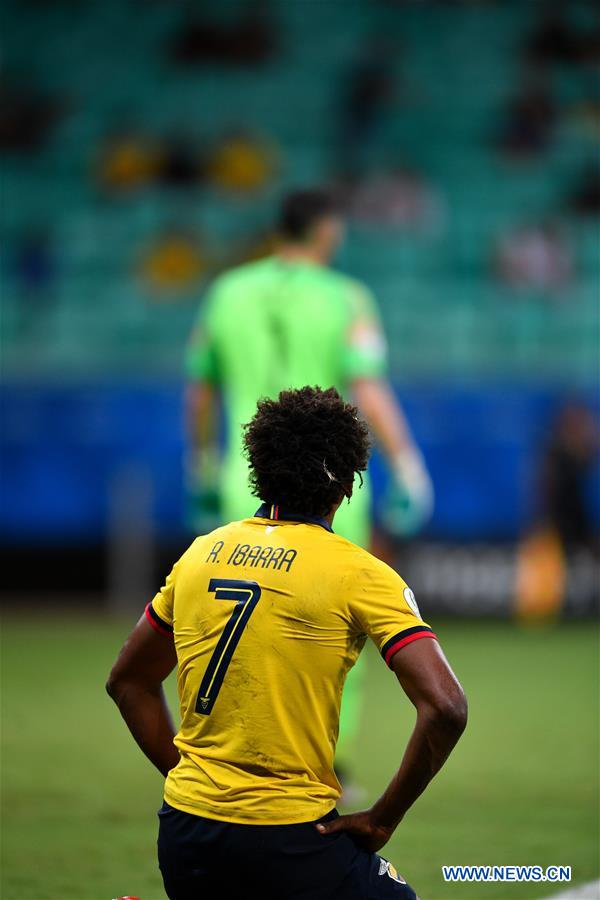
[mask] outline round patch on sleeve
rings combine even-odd
[[[421,617],[420,612],[413,591],[408,587],[406,587],[403,592],[404,599],[408,605],[414,613],[420,620]]]

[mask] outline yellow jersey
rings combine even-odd
[[[177,674],[181,724],[175,739],[181,762],[167,774],[165,801],[184,812],[228,822],[254,824],[288,824],[312,821],[331,811],[340,795],[340,786],[333,769],[342,692],[346,675],[357,660],[368,634],[387,662],[407,642],[436,635],[420,616],[412,591],[392,568],[334,532],[326,521],[287,514],[276,506],[262,506],[255,517],[229,524],[197,539],[175,565],[164,586],[145,611],[152,626],[174,638],[178,664]]]

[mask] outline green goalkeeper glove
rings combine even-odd
[[[434,503],[434,495],[432,482],[420,453],[414,449],[402,451],[396,458],[391,467],[393,481],[388,491],[383,516],[383,524],[392,535],[405,538],[413,536],[424,526],[431,516]]]

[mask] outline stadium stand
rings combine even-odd
[[[419,169],[443,197],[448,211],[442,232],[433,236],[355,227],[340,258],[340,266],[369,281],[379,299],[391,342],[394,374],[400,380],[426,376],[458,378],[534,372],[559,382],[584,383],[591,368],[597,334],[597,280],[600,264],[596,222],[578,222],[563,211],[564,196],[593,151],[595,138],[568,111],[588,95],[590,72],[558,65],[548,74],[560,113],[556,137],[547,152],[533,164],[506,161],[493,144],[504,106],[520,76],[520,53],[535,18],[535,3],[528,17],[514,4],[459,8],[439,5],[401,10],[391,4],[311,4],[290,1],[275,8],[280,51],[256,67],[215,64],[179,68],[168,60],[167,44],[182,14],[174,4],[137,4],[35,5],[24,15],[11,3],[12,36],[3,65],[8,72],[22,72],[27,61],[29,83],[40,83],[62,101],[65,111],[41,149],[27,154],[4,152],[5,188],[3,278],[4,366],[8,374],[126,372],[137,368],[177,374],[182,344],[194,316],[202,285],[169,303],[154,302],[137,276],[136,261],[143,246],[174,218],[202,229],[216,249],[216,260],[227,263],[229,249],[267,226],[275,194],[290,183],[331,180],[339,81],[358,52],[366,31],[391,36],[390,63],[397,91],[384,113],[378,152],[382,164],[406,161]],[[183,198],[170,188],[152,186],[118,198],[104,193],[94,180],[93,169],[101,144],[117,122],[128,121],[158,139],[184,122],[204,147],[241,121],[280,145],[284,162],[268,187],[254,195],[237,198],[201,180]],[[527,219],[559,217],[575,253],[576,278],[554,301],[533,290],[514,293],[496,282],[489,266],[494,241],[505,229],[522,224],[525,209]],[[56,254],[56,279],[44,326],[49,339],[41,343],[22,320],[39,315],[33,297],[24,312],[12,263],[21,234],[40,225],[51,232]],[[497,72],[513,72],[514,84],[498,80]],[[222,15],[236,16],[237,4],[228,3]],[[128,80],[118,77],[126,60]]]

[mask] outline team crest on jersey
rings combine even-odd
[[[406,884],[406,882],[398,873],[394,866],[387,860],[381,857],[380,858],[379,875],[381,876],[386,875],[396,882],[402,884]]]
[[[418,618],[421,618],[420,612],[413,591],[408,587],[406,587],[403,592],[404,599],[408,605]]]

